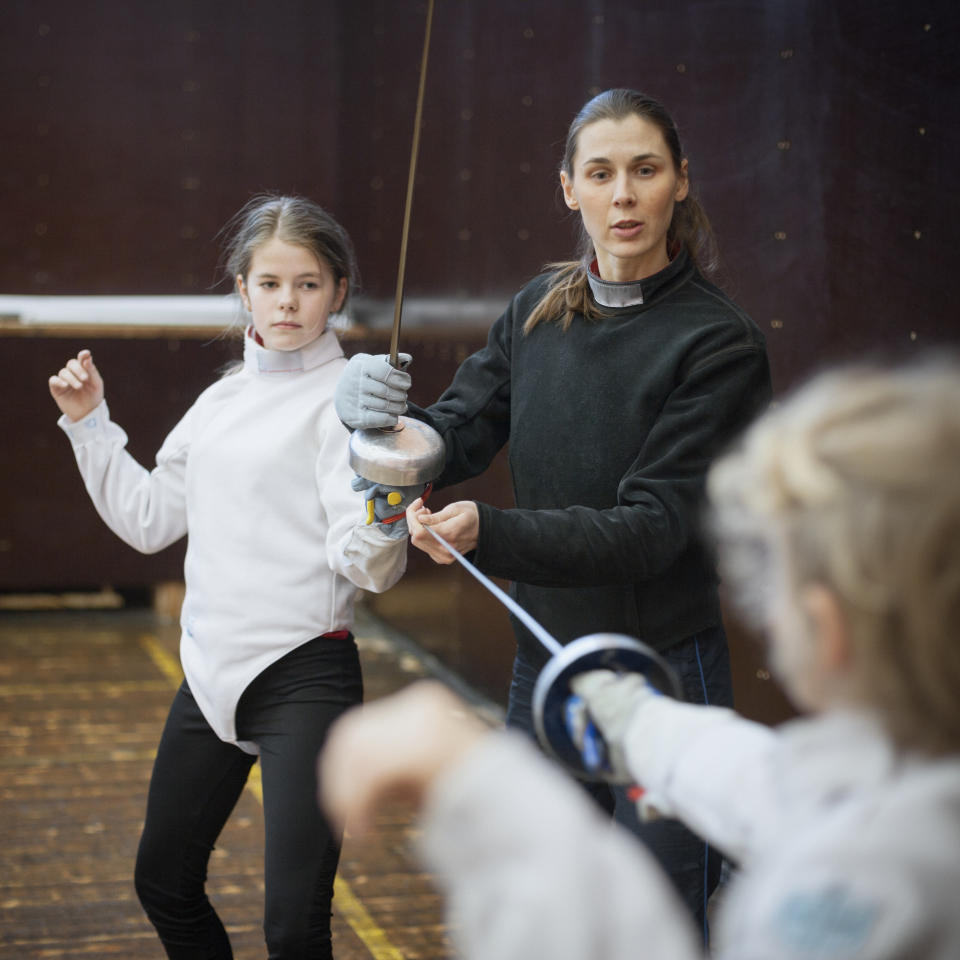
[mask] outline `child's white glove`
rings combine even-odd
[[[408,536],[408,527],[405,514],[407,507],[418,498],[428,493],[428,484],[419,484],[401,487],[383,484],[379,484],[357,475],[351,482],[352,490],[364,492],[364,519],[366,524],[376,523],[383,532],[394,540]]]
[[[394,426],[407,408],[407,393],[411,384],[411,376],[404,370],[412,361],[411,355],[402,353],[398,354],[399,369],[392,366],[387,355],[374,355],[359,353],[350,358],[336,386],[334,400],[335,411],[346,427],[353,429],[382,428]]]
[[[584,719],[587,725],[591,720],[602,736],[605,746],[605,758],[614,782],[635,784],[636,776],[628,767],[625,750],[627,731],[637,710],[661,695],[641,673],[619,673],[603,669],[587,671],[570,679],[570,687],[574,694],[583,701],[588,716]],[[671,815],[670,806],[636,784],[627,791],[636,802],[640,818],[645,821]],[[567,725],[579,749],[594,752],[589,743],[589,735],[584,737],[583,743],[577,743],[575,732]],[[584,726],[585,734],[590,727]]]

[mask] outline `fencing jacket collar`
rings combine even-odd
[[[300,372],[320,366],[335,358],[342,356],[342,350],[334,332],[328,328],[317,338],[299,349],[287,351],[281,350],[272,350],[265,347],[251,325],[247,330],[244,340],[244,367],[250,373],[283,373]]]
[[[685,252],[681,251],[664,269],[653,275],[636,281],[616,282],[602,279],[598,273],[598,261],[594,259],[587,272],[587,279],[596,303],[601,306],[612,308],[630,307],[644,304],[653,296],[654,292],[675,276],[686,264],[688,260]]]

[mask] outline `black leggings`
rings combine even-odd
[[[237,738],[259,745],[265,826],[265,935],[270,960],[325,960],[332,957],[330,923],[334,879],[340,852],[340,836],[330,828],[318,809],[316,759],[331,723],[346,709],[362,700],[362,681],[357,647],[351,634],[346,640],[322,637],[307,642],[266,669],[246,689],[236,709]],[[241,793],[255,758],[212,733],[185,681],[174,699],[158,749],[148,795],[146,819],[136,862],[135,883],[142,904],[172,960],[228,960],[233,957],[228,937],[204,890],[208,862],[215,842]]]

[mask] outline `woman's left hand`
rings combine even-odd
[[[438,564],[452,564],[456,559],[424,527],[430,526],[461,554],[465,554],[477,547],[479,528],[479,513],[475,501],[459,501],[448,505],[436,513],[432,513],[419,498],[406,511],[411,543],[426,553]]]

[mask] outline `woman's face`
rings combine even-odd
[[[561,182],[567,207],[579,211],[595,249],[600,277],[612,281],[629,281],[643,279],[663,269],[668,263],[666,237],[675,204],[687,196],[688,186],[686,159],[678,173],[661,130],[653,123],[635,114],[621,120],[598,120],[584,127],[580,133],[570,175],[561,171]]]
[[[344,277],[337,283],[328,262],[320,260],[308,249],[274,237],[257,247],[252,257],[246,280],[241,276],[237,276],[237,285],[245,306],[252,314],[254,328],[267,348],[277,350],[296,350],[315,340],[324,332],[329,315],[341,308],[347,289],[347,281]]]

